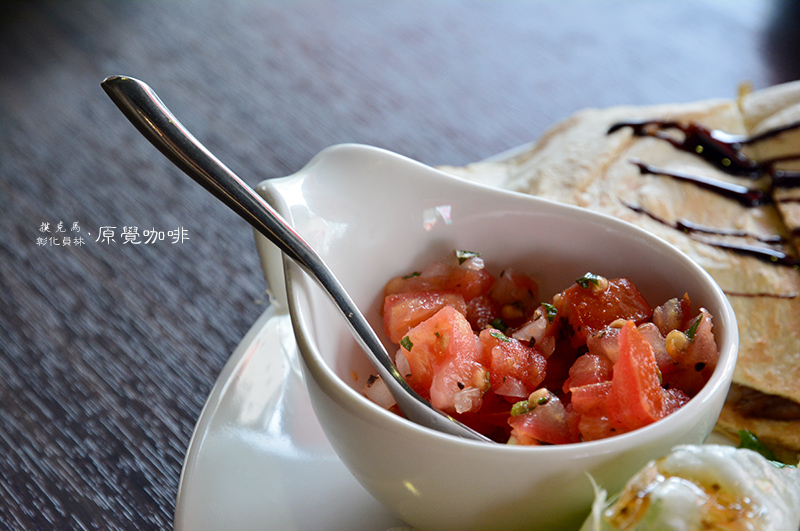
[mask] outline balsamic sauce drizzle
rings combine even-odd
[[[713,166],[735,177],[742,177],[755,181],[764,178],[769,180],[764,190],[731,183],[715,179],[662,169],[637,160],[630,161],[639,167],[641,173],[664,176],[690,183],[738,202],[746,207],[751,208],[774,203],[773,189],[800,187],[800,171],[776,169],[775,165],[780,162],[800,159],[800,153],[761,161],[752,160],[741,149],[746,145],[751,145],[777,136],[787,131],[800,128],[800,120],[750,137],[729,134],[718,130],[710,130],[695,122],[684,123],[673,121],[644,120],[619,122],[611,127],[607,133],[611,134],[625,127],[631,128],[635,136],[651,136],[668,142],[677,149],[695,154]],[[770,247],[703,240],[698,241],[770,263],[800,269],[800,259]],[[661,219],[646,211],[642,207],[624,203],[629,208],[666,225],[690,234],[698,233],[746,237],[765,243],[784,243],[784,239],[779,236],[760,237],[735,230],[714,229],[693,224],[685,220],[680,220],[673,224]],[[668,130],[677,130],[683,134],[683,138],[671,134]],[[800,236],[800,227],[793,229],[792,234]],[[800,201],[800,199],[789,199],[785,201]]]
[[[760,292],[756,293],[742,292],[736,292],[724,290],[725,294],[730,297],[757,298],[765,298],[788,299],[794,299],[798,297],[798,293],[778,293]]]
[[[622,204],[634,212],[645,215],[657,222],[664,225],[688,234],[695,233],[724,236],[748,238],[764,243],[771,244],[780,244],[785,243],[785,238],[779,235],[767,235],[763,236],[736,229],[722,229],[698,224],[682,218],[673,223],[657,216],[653,213],[645,209],[641,206],[621,200]]]
[[[630,127],[636,136],[651,136],[664,140],[680,150],[695,154],[715,167],[733,176],[746,177],[755,180],[765,176],[771,177],[772,187],[793,187],[800,186],[800,171],[782,170],[774,169],[777,163],[792,160],[800,159],[800,154],[785,156],[763,161],[756,161],[747,156],[741,149],[746,145],[752,145],[777,136],[783,133],[800,127],[800,121],[788,124],[751,137],[730,134],[716,130],[710,130],[695,122],[684,123],[672,121],[644,120],[620,122],[611,126],[607,134],[611,134],[625,127]],[[671,129],[677,130],[684,134],[682,139],[667,133]]]
[[[684,123],[669,121],[645,120],[647,121],[629,121],[617,123],[608,130],[609,135],[624,127],[630,127],[635,136],[652,136],[663,140],[671,144],[678,149],[696,154],[714,166],[730,174],[756,179],[763,175],[763,169],[759,163],[746,156],[741,150],[743,144],[747,139],[727,135],[725,141],[706,128],[694,122]],[[668,129],[677,129],[684,134],[683,140],[668,133]]]
[[[630,160],[634,165],[638,166],[642,174],[649,174],[666,176],[678,180],[686,182],[690,182],[701,188],[709,190],[728,198],[735,200],[746,207],[754,207],[772,203],[773,199],[771,194],[759,189],[752,189],[748,187],[715,179],[679,172],[657,168],[639,160]]]

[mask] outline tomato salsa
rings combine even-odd
[[[705,385],[717,364],[718,351],[712,330],[712,317],[703,307],[695,312],[687,294],[652,307],[628,278],[609,279],[589,272],[545,302],[539,300],[537,282],[525,273],[509,268],[493,276],[478,253],[457,251],[451,261],[436,261],[421,271],[391,279],[385,287],[383,314],[386,336],[398,346],[395,361],[399,371],[414,390],[442,410],[498,442],[527,445],[572,443],[601,439],[643,427],[680,408]],[[371,378],[364,392],[370,397],[379,379]]]

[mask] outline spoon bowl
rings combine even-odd
[[[676,444],[701,444],[711,432],[729,389],[739,338],[734,314],[723,292],[704,270],[669,244],[629,224],[596,213],[467,182],[391,152],[360,145],[338,145],[324,150],[293,176],[263,182],[257,189],[321,254],[375,329],[380,329],[383,286],[390,278],[418,270],[458,248],[480,252],[490,266],[519,268],[538,281],[542,301],[565,288],[589,270],[608,277],[628,276],[653,305],[689,293],[694,305],[706,307],[714,317],[714,330],[720,351],[718,368],[702,391],[680,410],[645,428],[605,440],[566,445],[528,447],[484,444],[436,432],[397,416],[366,399],[360,391],[372,371],[320,288],[297,265],[283,258],[265,238],[256,238],[265,273],[278,303],[289,308],[314,411],[334,450],[360,483],[390,510],[418,529],[577,529],[588,511],[594,494],[587,473],[611,493],[622,487],[628,478],[651,459],[666,454]]]

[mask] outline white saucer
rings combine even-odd
[[[333,452],[314,415],[304,385],[289,317],[272,305],[256,322],[239,344],[219,376],[196,425],[185,459],[177,498],[174,528],[179,531],[234,529],[238,531],[276,529],[286,531],[315,529],[351,531],[381,531],[406,525],[389,513],[358,484]]]

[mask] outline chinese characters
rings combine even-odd
[[[162,242],[173,244],[184,243],[190,239],[187,229],[181,226],[170,230],[159,230],[155,228],[139,230],[138,226],[100,226],[93,241],[105,245],[117,244],[126,245],[150,245]],[[79,223],[75,220],[70,226],[61,221],[54,223],[44,221],[39,226],[38,230],[40,234],[36,239],[36,246],[82,246],[92,239],[85,239]],[[91,232],[85,232],[86,236],[91,236]]]
[[[82,235],[80,235],[80,227],[78,222],[73,222],[68,233],[66,226],[62,220],[57,223],[52,225],[48,222],[42,222],[39,227],[39,232],[43,235],[36,237],[36,246],[83,246],[85,242]]]

